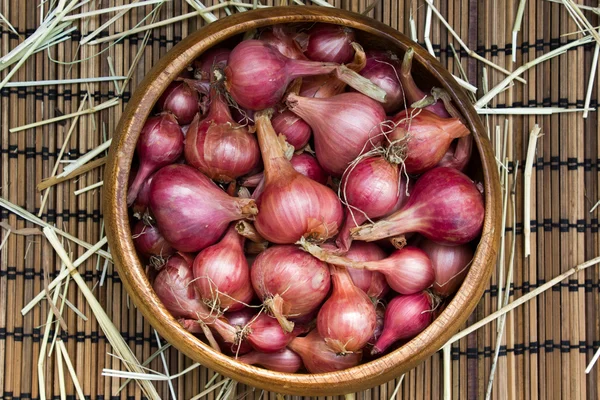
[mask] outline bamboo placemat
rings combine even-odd
[[[116,76],[132,76],[126,87],[123,81],[82,84],[4,88],[0,91],[1,167],[1,196],[91,245],[103,238],[101,187],[77,195],[73,192],[102,180],[102,166],[50,188],[44,207],[36,185],[50,175],[66,137],[70,135],[62,160],[74,160],[109,139],[124,106],[147,70],[179,40],[207,23],[197,16],[152,30],[146,39],[143,32],[100,45],[81,45],[81,40],[114,16],[114,12],[77,20],[69,39],[32,56],[10,80],[29,81],[111,76],[109,56]],[[545,115],[482,115],[501,161],[507,160],[507,210],[504,263],[492,279],[469,325],[498,310],[511,260],[511,248],[515,244],[510,302],[528,293],[576,265],[599,255],[598,210],[589,211],[600,198],[598,114],[594,109],[585,120],[580,112]],[[492,391],[492,399],[568,399],[599,398],[600,366],[596,365],[588,375],[583,371],[600,345],[599,301],[600,284],[597,266],[575,275],[507,314]],[[38,361],[43,334],[49,328],[51,338],[58,324],[47,325],[49,305],[44,300],[23,317],[19,311],[56,275],[61,263],[41,231],[17,231],[23,228],[39,228],[1,207],[2,220],[0,270],[0,392],[5,399],[40,399]],[[561,36],[579,30],[564,5],[542,0],[526,0],[521,28],[516,40],[516,62],[512,62],[512,32],[519,0],[437,0],[432,2],[469,49],[510,71],[581,36]],[[122,380],[101,376],[104,368],[125,370],[121,362],[109,354],[112,350],[81,292],[71,283],[66,298],[89,319],[87,323],[68,306],[63,313],[66,328],[59,333],[86,399],[140,399],[141,391],[133,382],[118,394]],[[526,86],[516,81],[489,104],[490,108],[544,108],[583,108],[588,84],[595,47],[593,41],[525,71]],[[103,279],[104,259],[94,255],[78,269],[139,360],[146,360],[159,348],[156,335],[129,300],[110,262]],[[484,399],[494,358],[499,321],[495,320],[450,346],[449,389],[453,399]],[[429,37],[436,56],[453,74],[460,76],[459,61],[470,83],[479,88],[477,98],[507,77],[500,72],[475,60],[453,39],[434,12]],[[14,26],[15,33],[0,19],[0,55],[6,54],[39,27],[41,12],[47,13],[49,2],[1,0],[0,13]],[[440,399],[444,389],[443,357],[441,351],[404,376],[396,397],[404,399]],[[410,35],[412,16],[419,43],[425,45],[426,1],[380,0],[368,15]],[[531,179],[531,256],[524,258],[524,169],[530,133],[537,122],[543,135],[538,138]],[[201,366],[172,381],[172,388],[178,399],[189,399],[201,392],[215,373]],[[150,23],[152,6],[134,8],[99,34],[98,39],[133,28],[145,17]],[[117,96],[123,102],[101,111],[13,133],[9,129],[94,107]],[[60,399],[59,372],[54,351],[43,367],[47,398]],[[173,376],[193,363],[171,347],[163,352],[169,373]],[[195,11],[187,2],[165,2],[154,22]],[[389,399],[399,380],[356,394],[357,399]],[[277,395],[239,385],[233,398],[276,399]],[[362,12],[372,3],[367,0],[329,0],[336,7]],[[128,1],[90,1],[74,13],[121,5]],[[78,395],[64,363],[66,399],[74,399]],[[67,240],[63,244],[74,260],[87,250]],[[170,387],[163,381],[155,384],[162,399],[170,398]],[[153,370],[166,373],[160,356],[148,365]],[[589,107],[597,108],[598,87],[596,78]],[[592,11],[583,11],[593,27],[599,20]],[[221,8],[213,13],[220,18],[227,13]],[[205,397],[217,398],[219,387]],[[598,6],[590,0],[580,4]],[[208,0],[203,5],[218,4]]]

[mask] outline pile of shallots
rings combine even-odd
[[[413,49],[401,54],[361,47],[356,32],[343,26],[316,24],[269,27],[241,40],[233,48],[217,47],[204,53],[166,89],[140,132],[127,199],[131,212],[134,243],[157,295],[182,326],[218,350],[243,362],[282,372],[322,373],[349,368],[397,348],[427,328],[448,298],[458,290],[468,270],[483,223],[484,205],[480,188],[463,172],[471,157],[472,137],[442,89],[420,89],[411,76]]]

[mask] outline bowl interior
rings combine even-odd
[[[250,385],[283,393],[306,395],[321,395],[346,393],[368,388],[387,381],[410,369],[439,349],[466,320],[481,296],[493,267],[499,236],[499,202],[500,194],[495,163],[489,144],[483,135],[484,130],[466,95],[447,71],[425,51],[405,36],[375,20],[345,11],[310,7],[279,7],[266,10],[257,10],[235,15],[215,22],[187,37],[159,61],[137,89],[127,107],[117,128],[111,149],[105,179],[105,216],[110,247],[123,284],[138,308],[163,337],[191,358],[227,376]],[[133,245],[125,200],[129,170],[134,156],[135,145],[144,121],[151,113],[154,103],[170,82],[204,51],[218,44],[235,44],[244,31],[278,23],[305,23],[326,22],[350,26],[358,32],[358,41],[365,48],[392,50],[401,58],[410,45],[416,50],[413,68],[415,80],[424,90],[436,86],[447,90],[475,138],[473,156],[467,172],[473,179],[484,183],[486,213],[483,230],[470,271],[458,293],[434,322],[414,339],[390,353],[375,360],[344,371],[324,374],[286,374],[242,364],[229,357],[217,352],[183,329],[162,305],[145,276],[144,267],[138,258]]]

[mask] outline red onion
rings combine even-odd
[[[171,245],[163,237],[156,226],[147,225],[142,221],[138,221],[135,226],[132,232],[133,241],[137,251],[146,256],[156,256],[162,258],[168,258],[174,251]]]
[[[442,159],[454,139],[470,135],[470,132],[458,118],[442,118],[425,109],[418,110],[409,108],[398,113],[393,120],[396,125],[394,131],[387,136],[392,142],[399,141],[399,146],[406,146],[406,157],[403,162],[408,174],[420,174],[433,167]]]
[[[271,29],[261,32],[259,39],[275,47],[283,56],[296,60],[307,60],[306,56],[304,55],[300,46],[294,39],[294,34],[286,25],[273,25]]]
[[[406,52],[399,72],[400,80],[406,99],[406,105],[410,106],[414,103],[424,99],[428,95],[419,88],[413,79],[412,74],[412,63],[414,55],[414,51],[412,48],[408,48]],[[440,117],[445,118],[450,117],[450,115],[442,102],[436,101],[436,103],[428,106],[426,108]]]
[[[198,169],[210,178],[222,182],[230,182],[241,176],[245,175],[257,168],[260,162],[260,150],[255,136],[249,133],[246,127],[238,125],[233,121],[230,111],[221,94],[213,89],[211,93],[211,102],[208,114],[204,120],[200,121],[198,114],[194,119],[186,136],[185,151],[185,157],[187,162]]]
[[[151,183],[154,175],[152,174],[142,183],[132,207],[134,217],[141,219],[147,214],[150,199],[149,199]]]
[[[303,237],[313,238],[319,240],[324,240],[336,234],[343,218],[343,211],[338,197],[331,189],[295,171],[290,162],[285,157],[275,132],[272,127],[267,112],[257,113],[256,122],[257,132],[264,165],[265,181],[265,187],[257,202],[260,211],[255,220],[255,227],[262,236],[270,242],[277,243],[294,243]]]
[[[245,40],[236,46],[231,53],[228,66],[224,69],[225,79],[225,86],[233,98],[239,106],[253,110],[260,110],[272,107],[281,100],[289,84],[296,78],[315,75],[327,74],[335,71],[340,79],[360,91],[383,101],[386,93],[366,79],[339,64],[302,60],[294,60],[284,56],[274,46],[258,40]]]
[[[407,198],[405,190],[405,178],[400,176],[398,165],[391,163],[382,156],[375,156],[362,159],[356,164],[347,169],[342,178],[340,190],[340,197],[348,207],[344,224],[335,242],[342,251],[347,251],[352,240],[350,236],[350,229],[361,225],[366,221],[373,218],[378,218],[389,214],[398,204]]]
[[[230,222],[245,218],[256,214],[257,210],[254,200],[230,197],[208,178],[198,171],[189,166],[179,164],[164,167],[155,174],[151,187],[150,208],[164,237],[178,250],[191,252],[198,251],[217,242],[227,228]]]
[[[386,309],[384,321],[384,328],[382,333],[372,350],[372,354],[378,354],[384,351],[396,341],[404,339],[411,339],[425,329],[432,321],[432,298],[425,292],[413,294],[412,295],[398,296],[391,300]]]
[[[456,293],[463,281],[468,271],[474,254],[472,249],[469,245],[451,246],[442,245],[429,240],[424,240],[420,245],[421,249],[426,253],[431,260],[435,273],[435,281],[433,285],[433,292],[441,296],[446,297]]]
[[[136,146],[136,150],[139,158],[139,168],[135,178],[128,191],[127,198],[127,204],[132,206],[144,182],[152,173],[165,166],[173,163],[179,158],[183,151],[183,134],[173,115],[168,113],[165,113],[158,116],[149,118],[144,125],[142,129]]]
[[[352,235],[355,240],[372,241],[396,236],[410,232],[417,232],[432,240],[444,244],[458,245],[466,243],[476,238],[481,231],[485,212],[482,195],[475,184],[464,174],[454,169],[445,167],[437,167],[423,174],[417,181],[407,202],[402,209],[374,224],[367,224],[352,230]]]
[[[286,137],[286,141],[296,150],[300,150],[308,144],[311,136],[311,127],[299,117],[289,110],[285,110],[284,112],[278,113],[273,117],[272,122],[273,127],[278,134],[282,134]]]
[[[223,314],[228,324],[226,329],[220,330],[229,333],[229,326],[235,328],[231,331],[240,332],[245,327],[247,326],[250,321],[256,314],[254,310],[248,307],[245,307],[239,310],[231,312],[229,311]],[[251,352],[253,349],[248,341],[242,340],[235,344],[230,342],[228,343],[218,334],[217,339],[226,353],[237,356]]]
[[[328,300],[321,306],[317,319],[317,327],[320,335],[331,349],[337,353],[357,352],[364,347],[372,336],[376,325],[376,318],[375,307],[366,293],[354,285],[351,278],[346,269],[332,265],[330,268],[333,285],[332,293]]]
[[[385,276],[379,272],[360,269],[349,268],[348,272],[354,284],[368,295],[371,299],[381,299],[389,290],[389,286],[386,281]],[[386,258],[386,254],[383,250],[373,243],[359,242],[355,242],[344,256],[353,261],[374,261]]]
[[[260,365],[270,370],[288,373],[296,373],[303,365],[300,356],[288,348],[286,348],[274,353],[263,353],[255,351],[248,353],[237,358],[237,360],[243,363],[253,365]]]
[[[285,246],[272,246],[258,255],[251,269],[251,280],[255,291],[270,313],[276,317],[285,331],[290,332],[295,325],[286,318],[291,317],[299,317],[309,314],[318,307],[329,293],[330,285],[330,278],[327,265],[292,245]]]
[[[360,72],[361,75],[370,80],[375,84],[385,90],[387,94],[386,100],[383,107],[387,114],[396,113],[404,104],[404,94],[402,86],[399,80],[400,64],[398,57],[392,51],[370,50],[366,52],[366,66]]]
[[[160,111],[168,111],[174,115],[180,125],[186,125],[190,123],[199,110],[199,99],[198,92],[187,83],[184,81],[175,81],[170,84],[157,101],[156,106]]]
[[[213,47],[205,52],[197,59],[193,62],[194,72],[194,76],[198,79],[207,81],[211,81],[213,77],[212,74],[213,67],[224,68],[227,64],[231,51],[228,49],[220,47]]]
[[[380,272],[385,276],[387,282],[392,289],[399,293],[406,294],[410,294],[418,292],[431,286],[435,279],[435,275],[431,261],[428,257],[425,252],[418,248],[411,246],[407,246],[395,251],[385,259],[370,261],[353,261],[346,257],[337,256],[334,252],[328,251],[317,246],[304,242],[302,244],[303,248],[317,258],[327,263],[348,268],[363,269]]]
[[[322,373],[338,371],[356,366],[360,361],[362,357],[362,352],[347,353],[343,355],[338,354],[330,349],[316,329],[314,329],[305,337],[298,337],[292,340],[287,347],[292,350],[300,356],[306,369],[311,373]]]
[[[463,172],[471,158],[473,139],[473,135],[467,135],[456,140],[450,147],[441,160],[437,165],[441,167],[451,167]]]
[[[309,59],[317,61],[341,63],[346,63],[352,60],[354,53],[351,43],[355,41],[355,35],[353,30],[344,26],[329,24],[317,24],[308,31],[309,38],[305,54]]]
[[[235,224],[232,224],[222,239],[216,244],[208,247],[201,251],[196,257],[193,264],[194,284],[203,300],[211,307],[234,311],[242,308],[251,301],[254,295],[250,280],[250,273],[243,246],[244,238],[238,234],[235,228]]]
[[[317,158],[320,164],[328,174],[340,177],[348,165],[364,150],[369,150],[371,146],[367,142],[375,146],[381,143],[382,138],[379,125],[386,117],[384,110],[380,104],[364,95],[357,93],[345,93],[324,99],[300,97],[292,93],[287,96],[287,102],[290,110],[299,116],[311,126],[313,133]]]

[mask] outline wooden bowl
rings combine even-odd
[[[481,297],[495,263],[501,227],[500,199],[501,195],[495,159],[479,118],[464,92],[441,64],[406,36],[387,26],[370,18],[342,10],[317,7],[296,6],[264,9],[241,13],[216,21],[185,38],[155,65],[134,93],[124,112],[114,135],[104,180],[104,214],[106,230],[113,259],[123,283],[132,300],[155,329],[167,340],[186,355],[205,366],[245,384],[281,393],[304,395],[331,395],[360,391],[386,382],[409,370],[437,351],[466,321]],[[417,82],[425,87],[438,86],[447,90],[474,136],[475,147],[469,175],[483,182],[485,193],[485,217],[482,235],[469,273],[458,293],[432,325],[404,346],[378,359],[343,371],[321,374],[295,374],[281,373],[243,364],[217,352],[185,330],[169,313],[155,294],[145,274],[133,244],[126,202],[127,184],[133,156],[140,131],[154,104],[168,84],[197,57],[212,46],[252,29],[275,24],[303,22],[323,22],[344,25],[355,29],[364,48],[375,47],[394,50],[401,56],[408,47],[414,47],[415,53],[413,68]]]

